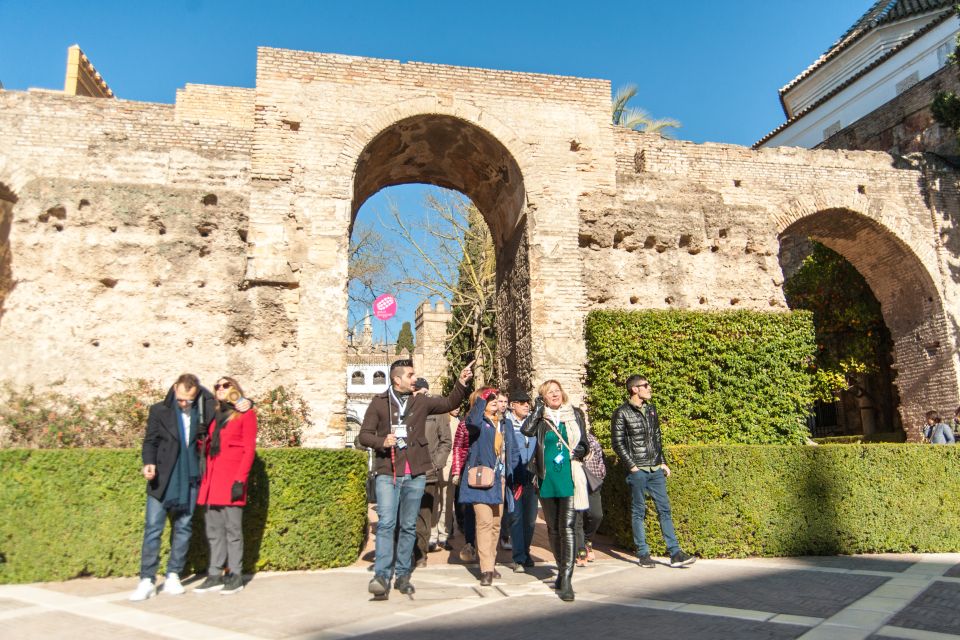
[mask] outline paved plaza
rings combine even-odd
[[[755,639],[763,638],[848,639],[902,638],[924,640],[960,638],[960,554],[701,560],[687,569],[642,569],[609,549],[586,568],[575,570],[576,602],[562,603],[548,585],[554,573],[552,564],[540,561],[530,574],[515,574],[506,566],[498,567],[504,577],[488,588],[478,587],[478,567],[459,563],[454,552],[430,553],[429,566],[414,573],[415,595],[404,596],[394,591],[387,602],[374,602],[365,590],[370,576],[365,559],[350,567],[323,571],[274,573],[262,572],[250,577],[243,592],[229,596],[190,593],[200,578],[185,580],[189,592],[180,596],[161,595],[140,604],[126,601],[137,578],[82,579],[59,583],[0,586],[0,638],[128,639],[179,638],[251,640],[257,638],[335,639],[360,637],[497,639],[532,638],[549,631],[550,637],[585,638]],[[534,555],[544,560],[547,556],[540,547]]]

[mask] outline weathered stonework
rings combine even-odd
[[[125,377],[166,380],[191,369],[207,380],[224,373],[236,374],[252,392],[281,384],[294,385],[309,403],[316,426],[304,439],[311,446],[340,446],[343,441],[347,254],[353,216],[366,198],[388,185],[424,181],[462,191],[477,204],[490,226],[497,246],[500,353],[505,386],[531,385],[549,377],[560,379],[577,400],[582,393],[584,315],[593,308],[784,309],[779,241],[810,236],[839,251],[864,274],[880,301],[894,340],[904,423],[912,426],[925,408],[958,404],[957,329],[958,207],[955,173],[922,157],[909,162],[881,153],[780,149],[755,151],[737,146],[676,142],[614,128],[609,124],[609,82],[263,48],[259,52],[255,90],[187,85],[174,106],[0,90],[0,285],[6,258],[12,285],[0,287],[0,381],[93,394]]]

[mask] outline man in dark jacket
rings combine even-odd
[[[447,398],[413,394],[415,376],[412,360],[397,360],[390,367],[391,386],[385,392],[375,395],[367,409],[359,435],[359,443],[375,451],[373,468],[376,473],[376,489],[378,522],[376,535],[375,574],[367,589],[379,600],[388,597],[390,581],[394,574],[394,528],[399,526],[400,532],[396,545],[396,589],[404,594],[413,594],[414,588],[410,581],[416,533],[416,521],[426,482],[426,474],[434,468],[425,428],[427,416],[446,413],[462,403],[466,384],[472,376],[472,363],[463,369],[451,393]]]
[[[646,568],[655,568],[656,564],[651,558],[645,536],[644,521],[646,510],[645,494],[652,497],[658,514],[661,531],[670,554],[670,566],[678,567],[691,565],[696,559],[684,553],[678,544],[673,523],[670,504],[666,489],[666,479],[672,473],[665,462],[658,414],[655,407],[649,401],[652,396],[651,384],[644,376],[634,375],[627,379],[626,384],[629,400],[616,409],[612,417],[611,438],[614,450],[628,472],[627,481],[632,493],[632,528],[640,566]]]
[[[158,567],[161,538],[168,514],[173,520],[172,540],[163,592],[172,595],[185,593],[178,576],[185,566],[192,528],[192,517],[197,498],[200,476],[199,444],[206,437],[208,425],[215,415],[215,399],[212,393],[201,386],[194,374],[182,374],[170,389],[164,401],[150,406],[145,438],[142,447],[143,474],[147,481],[147,498],[144,534],[141,553],[140,583],[130,597],[130,601],[142,601],[156,595],[155,578]],[[244,398],[236,405],[238,410],[245,411],[252,405]]]

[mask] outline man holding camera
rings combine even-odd
[[[415,590],[410,581],[416,533],[416,522],[426,482],[426,475],[434,466],[425,430],[426,418],[431,415],[444,414],[461,404],[465,393],[465,385],[472,377],[472,363],[463,369],[449,396],[443,397],[413,394],[416,377],[412,360],[397,360],[390,367],[390,388],[373,398],[367,409],[359,435],[359,443],[374,450],[378,523],[376,537],[374,576],[367,589],[378,599],[386,599],[389,594],[391,578],[396,574],[395,588],[403,594],[412,594]],[[394,528],[400,529],[394,554]]]

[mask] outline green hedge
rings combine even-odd
[[[804,419],[813,401],[811,366],[815,349],[812,319],[810,312],[769,313],[748,311],[726,312],[658,311],[593,311],[587,316],[586,327],[588,401],[598,439],[608,445],[610,415],[625,398],[624,379],[636,372],[649,378],[654,390],[653,400],[660,410],[665,443],[691,443],[802,444],[808,433]]]
[[[81,576],[136,575],[139,569],[146,497],[139,451],[92,449],[48,450],[0,450],[0,583],[60,580]],[[342,566],[354,563],[364,543],[367,508],[364,490],[366,458],[353,450],[272,449],[259,452],[250,475],[249,499],[243,518],[245,545],[244,570],[292,570]],[[202,509],[196,511],[187,571],[205,572],[208,557]],[[166,563],[169,535],[168,524],[161,553],[161,571]]]
[[[960,448],[905,444],[873,444],[867,445],[780,446],[673,446],[667,452],[673,475],[666,481],[679,540],[685,551],[705,557],[782,556],[894,552],[960,552]],[[619,544],[633,551],[629,490],[621,464],[608,457],[608,474],[603,486],[603,531],[614,536]],[[666,553],[652,501],[648,500],[646,527],[648,541],[655,555]]]

